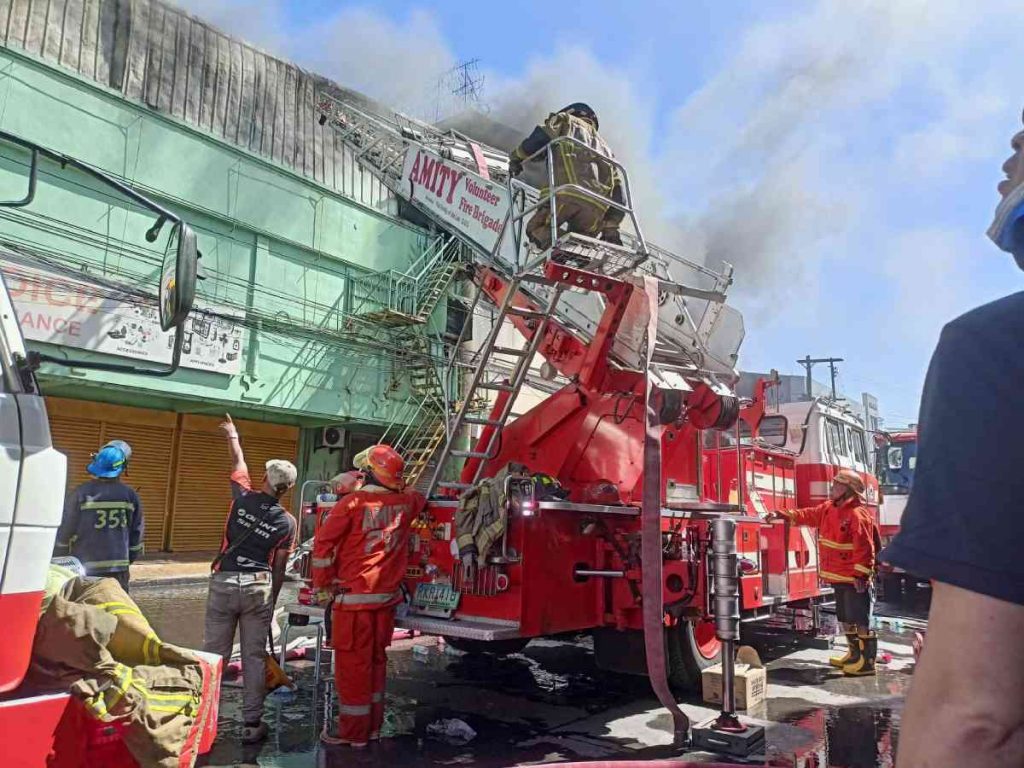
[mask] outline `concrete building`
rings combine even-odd
[[[165,379],[44,365],[39,376],[50,403],[55,444],[70,457],[69,486],[84,480],[89,453],[111,438],[130,441],[135,453],[126,479],[138,488],[144,505],[148,550],[213,549],[218,543],[229,501],[226,448],[215,427],[226,410],[237,418],[254,476],[272,455],[297,461],[301,480],[329,478],[394,421],[406,418],[434,348],[445,332],[445,292],[420,277],[449,269],[452,249],[430,231],[400,218],[398,203],[375,178],[360,168],[329,126],[318,126],[316,100],[321,89],[358,97],[315,75],[261,52],[158,0],[40,2],[0,1],[0,129],[81,160],[127,182],[188,221],[198,234],[202,275],[182,369]],[[43,163],[33,204],[24,208],[0,207],[0,262],[31,346],[52,354],[158,361],[169,359],[168,339],[153,322],[152,303],[165,242],[147,243],[142,235],[154,223],[150,215],[79,173]],[[29,153],[0,141],[0,199],[18,199],[25,195]],[[343,429],[334,445],[323,446],[323,426]],[[435,293],[417,293],[428,282]],[[298,508],[298,492],[287,503]]]

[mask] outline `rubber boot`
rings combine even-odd
[[[856,662],[847,664],[843,668],[844,675],[849,676],[870,676],[876,674],[875,661],[877,653],[877,635],[872,634],[865,637],[857,637],[860,648],[860,659]]]
[[[844,668],[848,664],[854,664],[860,659],[860,646],[858,642],[858,636],[856,632],[844,633],[848,644],[846,654],[840,657],[831,657],[829,660],[830,665],[840,669]]]

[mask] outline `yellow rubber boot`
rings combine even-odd
[[[857,640],[860,648],[860,657],[857,662],[846,664],[843,668],[844,675],[849,676],[871,676],[876,674],[875,662],[877,651],[877,635],[871,634],[867,636],[858,636]]]
[[[847,640],[847,650],[844,656],[829,658],[829,664],[835,667],[841,669],[848,664],[856,663],[859,659],[860,655],[860,646],[858,642],[858,637],[856,632],[849,632],[844,634]]]

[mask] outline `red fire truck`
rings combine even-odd
[[[855,422],[835,406],[818,400],[797,411],[765,414],[764,384],[753,402],[742,407],[732,388],[743,329],[741,316],[725,304],[732,268],[718,273],[663,250],[643,239],[622,168],[626,203],[620,206],[631,232],[620,246],[561,230],[553,203],[508,174],[505,154],[399,115],[382,117],[325,95],[319,108],[364,164],[420,213],[465,243],[474,254],[475,306],[488,299],[497,309],[490,332],[481,344],[447,425],[447,439],[432,458],[428,508],[412,544],[408,588],[412,597],[400,625],[446,637],[455,648],[508,652],[544,636],[591,633],[600,665],[623,670],[645,659],[658,691],[658,677],[692,683],[718,656],[709,564],[710,522],[724,515],[735,518],[741,566],[742,618],[788,617],[812,630],[828,593],[818,581],[815,532],[761,519],[763,512],[813,502],[839,466],[862,469],[874,495],[877,487],[862,460],[863,441],[850,448]],[[459,498],[482,480],[499,477],[500,488],[488,489],[502,522],[485,558],[474,560],[457,550]],[[514,419],[513,406],[538,353],[550,378],[560,374],[565,385]],[[544,206],[551,206],[552,248],[540,253],[522,238],[523,222]],[[551,194],[570,193],[617,205],[576,184],[556,186],[551,163],[555,146],[566,143],[573,152],[591,151],[563,137],[545,148]],[[508,321],[525,339],[521,347],[499,346],[500,329]],[[553,498],[536,474],[556,479],[561,490]],[[488,396],[489,411],[473,411]]]

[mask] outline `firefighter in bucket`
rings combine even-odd
[[[774,511],[768,514],[767,519],[786,519],[792,524],[816,528],[818,532],[819,576],[835,590],[837,616],[847,640],[848,648],[845,655],[830,659],[830,664],[841,669],[846,676],[874,676],[878,637],[871,631],[871,616],[874,600],[873,581],[880,544],[876,526],[864,503],[864,482],[856,472],[844,468],[833,477],[829,499],[817,506],[803,509]]]
[[[313,581],[318,603],[332,612],[332,643],[335,653],[335,671],[339,705],[338,737],[329,736],[327,722],[321,739],[326,743],[362,747],[379,738],[383,721],[386,672],[386,649],[390,644],[395,624],[395,606],[402,601],[401,583],[407,566],[409,531],[425,504],[422,494],[404,488],[404,459],[390,446],[377,444],[357,455],[353,464],[365,475],[365,485],[341,498],[331,510],[315,538],[312,555]]]

